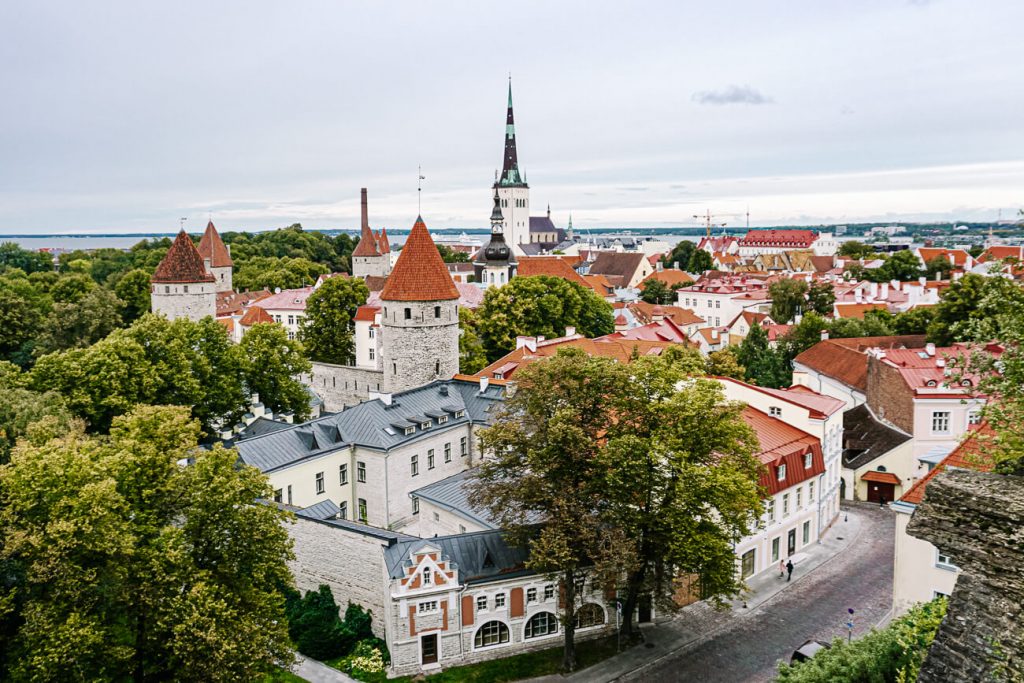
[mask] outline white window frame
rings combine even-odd
[[[935,566],[942,569],[955,571],[959,569],[951,560],[949,556],[943,554],[937,547],[935,550]]]
[[[500,609],[506,606],[506,593],[497,593],[494,597],[494,603],[495,609]]]
[[[477,596],[475,603],[477,612],[488,612],[488,600],[487,596]]]
[[[932,434],[949,434],[950,430],[950,411],[947,410],[943,411],[932,411],[931,418],[931,430]],[[944,428],[938,429],[936,428],[944,426]]]
[[[773,417],[781,417],[782,413],[781,407],[775,406],[769,406],[769,415]]]
[[[315,480],[316,494],[319,495],[325,493],[325,489],[324,472],[322,471],[315,474]]]
[[[786,477],[786,463],[782,463],[776,467],[776,475],[778,481],[785,481]]]
[[[419,602],[417,606],[417,614],[432,614],[439,611],[438,601],[434,600]]]

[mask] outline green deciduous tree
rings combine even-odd
[[[123,302],[111,291],[100,287],[94,287],[75,303],[56,303],[43,326],[34,352],[39,355],[69,348],[84,347],[89,346],[105,337],[121,325],[122,319]]]
[[[465,252],[456,250],[443,244],[441,245],[437,245],[438,250],[442,258],[445,263],[468,263],[470,259],[469,255]]]
[[[126,322],[130,323],[150,311],[151,305],[150,295],[151,291],[150,274],[140,269],[133,269],[122,275],[118,280],[113,290],[124,305],[123,317]]]
[[[641,299],[647,303],[664,305],[672,303],[676,298],[675,291],[669,288],[665,283],[655,278],[651,278],[642,283]]]
[[[717,351],[711,352],[706,359],[706,373],[712,376],[729,377],[742,380],[745,379],[746,371],[744,367],[740,364],[737,355],[738,351],[738,347],[730,347]]]
[[[692,254],[685,268],[687,272],[695,274],[701,273],[710,270],[714,267],[713,259],[710,253],[702,249],[695,249]]]
[[[905,281],[915,280],[922,274],[921,263],[912,250],[901,250],[890,256],[878,270],[878,277],[875,281],[883,282],[892,280]]]
[[[953,269],[953,265],[945,255],[941,255],[926,262],[925,266],[924,273],[929,280],[942,279],[948,279]]]
[[[779,351],[770,347],[766,332],[760,325],[753,325],[737,351],[737,361],[744,368],[746,380],[756,385],[777,388],[781,386],[788,386],[790,373],[782,355]]]
[[[918,307],[896,314],[893,318],[892,326],[894,334],[900,335],[917,334],[925,334],[934,316],[934,307]]]
[[[8,626],[15,625],[12,637],[4,639],[1,678],[17,681],[174,680],[221,681],[256,680],[262,671],[291,657],[280,586],[291,582],[286,564],[291,545],[283,525],[287,512],[255,502],[272,494],[265,477],[254,468],[238,465],[236,452],[216,447],[208,452],[196,449],[199,427],[185,408],[145,407],[115,421],[109,437],[86,437],[80,429],[44,443],[25,443],[14,450],[10,465],[0,469],[0,489],[5,505],[0,511],[0,558],[12,572],[2,588]],[[195,461],[185,468],[178,464],[187,457]]]
[[[97,287],[96,283],[87,275],[80,273],[68,273],[60,277],[52,286],[49,292],[55,303],[73,304],[81,300],[88,292]]]
[[[591,290],[580,285],[557,277],[534,276],[515,278],[505,286],[489,288],[477,313],[479,333],[489,361],[493,361],[515,348],[515,338],[520,335],[555,337],[563,336],[567,326],[574,326],[579,334],[589,337],[601,336],[615,331],[611,305]]]
[[[677,243],[670,253],[663,257],[662,262],[666,268],[675,268],[677,263],[680,269],[687,269],[693,254],[696,249],[696,245],[693,241],[684,239]]]
[[[788,324],[796,314],[801,313],[807,308],[807,300],[808,286],[805,281],[786,278],[772,283],[769,287],[769,295],[771,299],[771,310],[770,315],[778,324]]]
[[[849,240],[840,244],[837,255],[850,258],[860,259],[874,255],[874,249],[872,246],[856,240]]]
[[[14,242],[5,242],[0,245],[0,271],[10,268],[20,269],[28,274],[39,272],[52,271],[54,267],[51,255],[42,252],[23,249]]]
[[[316,361],[337,364],[348,364],[353,360],[355,352],[353,320],[358,307],[366,303],[369,292],[363,280],[338,277],[333,277],[323,282],[307,299],[306,312],[300,332],[300,339],[309,358]]]
[[[252,257],[240,263],[233,276],[233,283],[236,288],[248,290],[271,289],[292,289],[314,284],[319,276],[330,272],[327,266],[306,258],[274,257]]]
[[[831,315],[834,309],[835,297],[834,288],[831,282],[821,280],[817,280],[809,284],[806,295],[808,310],[812,310],[822,315]]]
[[[978,307],[983,297],[983,287],[986,281],[986,277],[976,274],[967,274],[950,284],[943,294],[939,303],[934,308],[934,315],[927,332],[929,341],[945,347],[958,339],[957,327],[977,316]]]
[[[45,313],[41,308],[37,299],[23,291],[19,291],[10,286],[11,280],[0,279],[0,359],[8,359],[25,366],[31,359],[31,342],[38,334],[43,322]]]
[[[459,372],[466,374],[475,374],[487,366],[487,359],[485,351],[478,332],[478,320],[474,310],[462,306],[459,310],[460,333],[459,342]]]
[[[245,389],[251,394],[258,394],[261,402],[276,413],[291,412],[299,422],[308,418],[310,396],[305,387],[298,379],[301,374],[310,372],[311,365],[304,355],[301,344],[287,338],[287,333],[279,324],[261,323],[252,326],[237,347],[241,355],[242,376]]]

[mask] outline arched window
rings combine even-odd
[[[491,621],[483,624],[477,632],[474,639],[474,644],[475,648],[482,648],[510,642],[509,641],[509,629],[503,622],[497,621]]]
[[[605,623],[605,614],[604,610],[600,605],[593,603],[588,603],[581,606],[577,611],[575,620],[577,629],[601,625]]]
[[[547,612],[541,612],[532,616],[525,625],[524,638],[528,639],[531,638],[555,634],[558,630],[558,621],[554,614]]]

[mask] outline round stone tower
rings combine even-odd
[[[393,393],[424,385],[436,379],[450,379],[459,369],[459,334],[458,303],[459,293],[422,219],[418,217],[381,294],[382,354],[384,377],[382,390]]]
[[[151,309],[153,313],[165,315],[168,319],[187,318],[197,321],[207,316],[216,317],[216,284],[214,275],[207,270],[203,258],[185,231],[181,230],[151,278]]]

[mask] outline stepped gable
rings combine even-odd
[[[186,283],[215,282],[214,276],[206,270],[202,256],[185,231],[181,230],[151,278],[151,282],[172,283]]]
[[[386,301],[433,301],[459,299],[459,293],[436,247],[433,242],[421,217],[418,217],[403,247],[399,253],[399,257],[382,291],[380,298]]]
[[[207,226],[198,246],[198,250],[202,258],[209,259],[211,267],[233,267],[233,262],[229,252],[219,235],[211,220]]]

